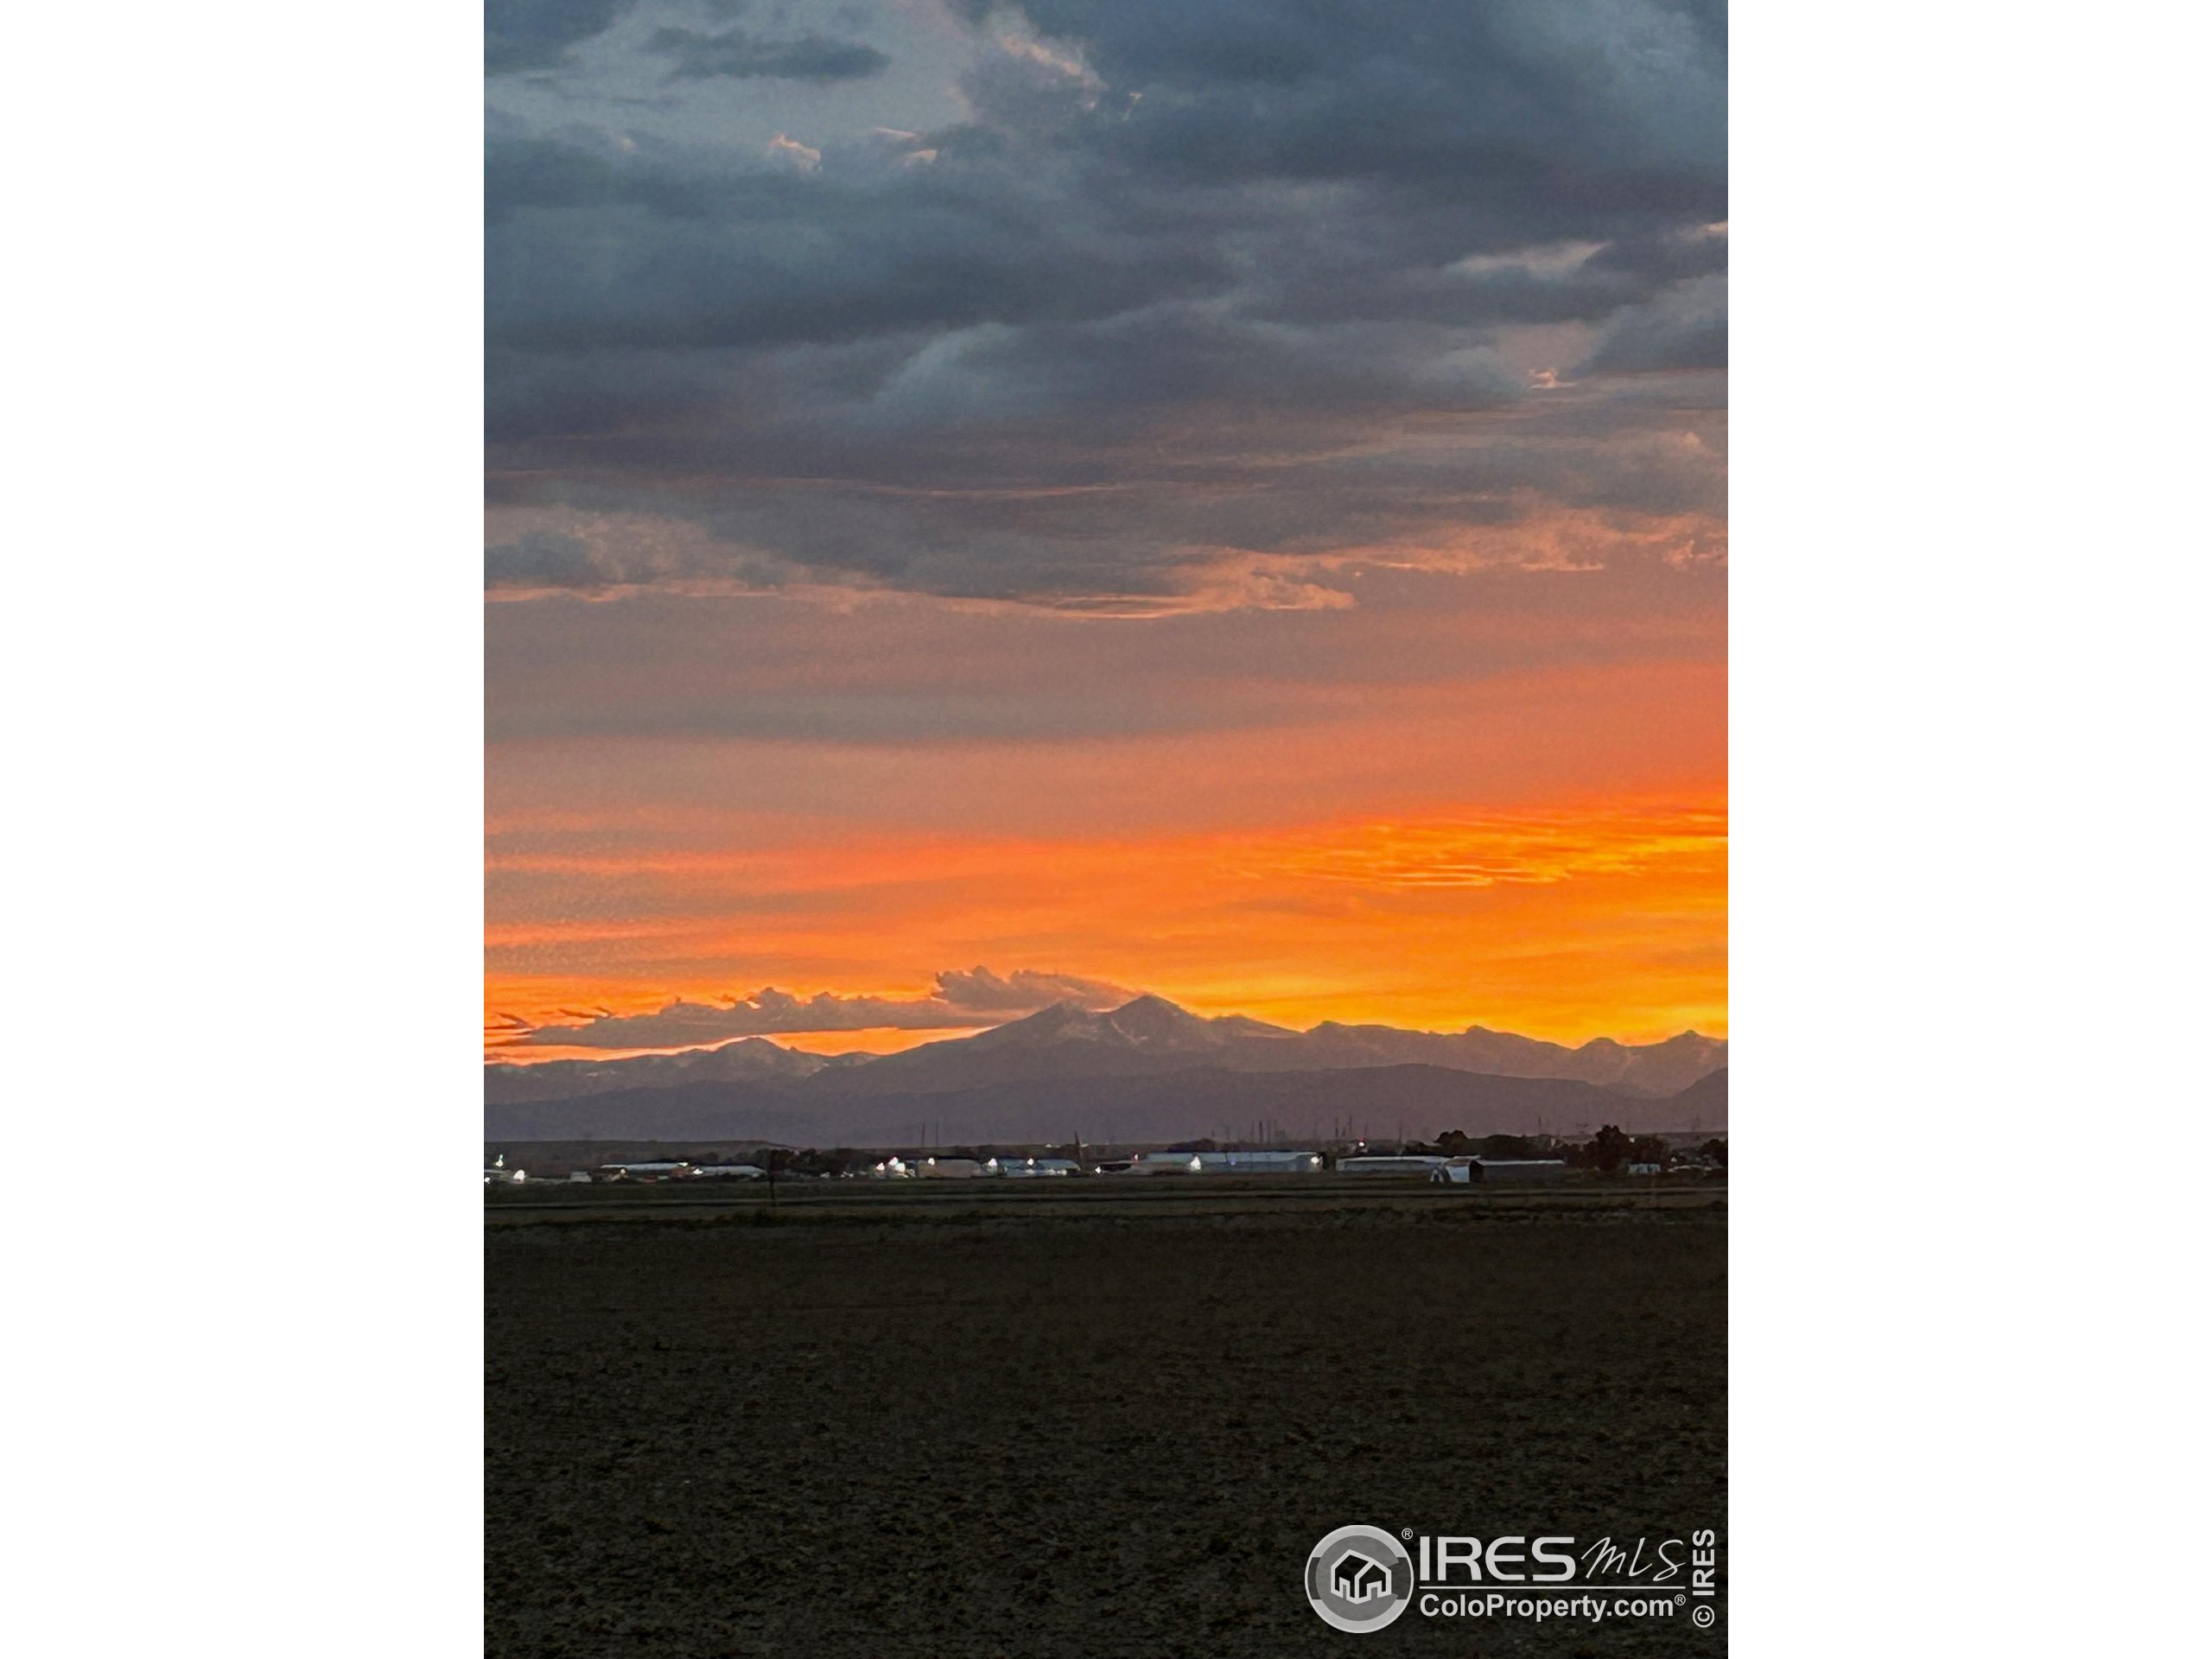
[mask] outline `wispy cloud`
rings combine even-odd
[[[1504,884],[1549,884],[1590,877],[1641,874],[1658,863],[1688,860],[1715,863],[1726,855],[1726,811],[1717,806],[1595,813],[1529,813],[1452,820],[1358,824],[1324,834],[1258,844],[1240,864],[1246,872],[1268,872],[1298,879],[1383,889],[1487,888]]]

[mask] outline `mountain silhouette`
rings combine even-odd
[[[1062,1001],[991,1030],[884,1056],[814,1057],[757,1038],[680,1054],[486,1067],[486,1134],[494,1139],[765,1138],[821,1145],[901,1145],[917,1142],[921,1124],[940,1141],[1056,1142],[1078,1132],[1095,1141],[1127,1141],[1246,1134],[1252,1121],[1267,1117],[1293,1136],[1315,1135],[1351,1122],[1372,1137],[1428,1137],[1452,1127],[1471,1134],[1584,1133],[1611,1122],[1629,1131],[1726,1127],[1726,1041],[1687,1032],[1660,1044],[1634,1046],[1601,1039],[1573,1048],[1476,1027],[1452,1034],[1329,1022],[1304,1033],[1241,1016],[1205,1017],[1147,995],[1104,1013]]]

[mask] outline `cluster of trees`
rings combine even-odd
[[[1666,1164],[1669,1151],[1664,1141],[1654,1136],[1631,1137],[1616,1125],[1605,1125],[1591,1141],[1566,1148],[1565,1154],[1570,1163],[1612,1173],[1631,1164]]]
[[[1448,1157],[1477,1156],[1497,1159],[1525,1159],[1554,1156],[1548,1137],[1541,1139],[1500,1134],[1475,1138],[1453,1128],[1440,1135],[1433,1151]]]
[[[1687,1161],[1688,1157],[1658,1136],[1630,1136],[1614,1125],[1605,1125],[1591,1141],[1563,1148],[1563,1155],[1573,1164],[1611,1173],[1631,1165],[1657,1165],[1664,1167]],[[1696,1160],[1726,1167],[1726,1141],[1718,1137],[1707,1140],[1696,1151]]]

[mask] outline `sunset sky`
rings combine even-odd
[[[1721,7],[1698,0],[1039,0],[1020,10],[942,0],[774,5],[766,0],[493,0],[489,63],[486,1041],[505,1058],[552,1058],[771,1035],[804,1047],[887,1049],[1000,1021],[1067,995],[1096,1007],[1148,989],[1205,1014],[1513,1030],[1562,1041],[1726,1032],[1726,46]]]

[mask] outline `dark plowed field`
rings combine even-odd
[[[1666,1539],[1724,1526],[1726,1224],[1719,1209],[1518,1211],[1423,1204],[1220,1216],[913,1211],[864,1217],[553,1222],[487,1229],[488,1652],[505,1656],[1292,1655],[1374,1651],[1584,1655],[1723,1653],[1726,1626],[1696,1628],[1689,1613],[1591,1623],[1403,1616],[1385,1632],[1357,1637],[1324,1626],[1300,1587],[1306,1554],[1323,1535],[1352,1522],[1424,1533]]]

